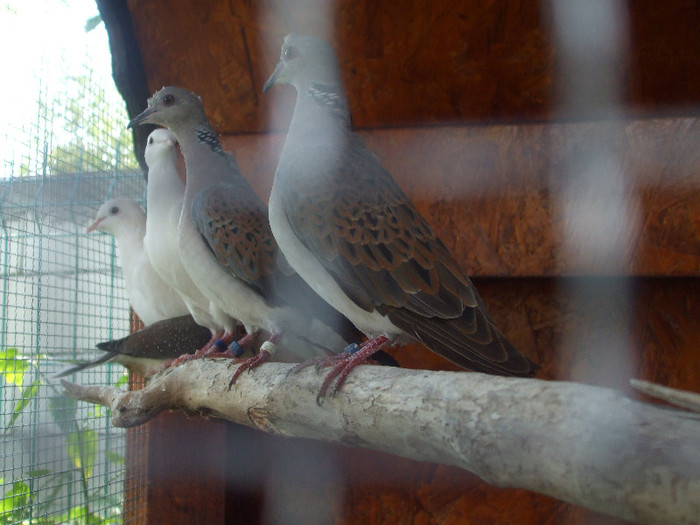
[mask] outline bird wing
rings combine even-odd
[[[199,325],[195,322],[191,315],[185,315],[160,321],[147,326],[121,339],[98,343],[97,348],[111,354],[122,354],[137,358],[166,359],[173,359],[184,353],[190,353],[200,348],[207,343],[211,336],[211,332],[206,328]]]
[[[460,269],[452,256],[405,194],[364,145],[360,143],[347,148],[345,155],[321,163],[316,156],[313,169],[307,169],[310,152],[281,168],[290,171],[279,178],[286,186],[281,193],[288,220],[295,234],[332,275],[346,294],[359,306],[368,311],[385,307],[402,307],[426,317],[455,318],[461,316],[465,307],[477,307],[477,301],[472,284]]]
[[[221,265],[237,278],[253,288],[268,300],[274,300],[274,279],[277,272],[277,245],[271,232],[267,218],[266,207],[250,189],[229,183],[219,183],[210,186],[196,195],[192,202],[191,211],[193,222],[205,243]]]
[[[288,221],[299,240],[323,265],[351,300],[367,311],[376,310],[387,316],[392,323],[453,362],[473,370],[506,375],[532,375],[538,367],[519,352],[495,326],[471,281],[460,269],[455,260],[424,218],[374,156],[360,143],[355,143],[341,156],[310,157],[310,152],[281,168],[288,171],[278,178],[286,185],[281,194]],[[314,168],[308,169],[308,158],[314,158]]]

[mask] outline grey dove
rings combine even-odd
[[[232,384],[241,372],[270,358],[275,352],[282,336],[286,347],[304,358],[336,351],[357,335],[354,327],[313,293],[308,287],[283,261],[269,227],[266,205],[254,192],[240,172],[233,156],[224,151],[205,114],[200,98],[184,89],[173,87],[164,87],[149,99],[147,108],[130,122],[130,127],[144,122],[168,127],[177,138],[185,159],[187,179],[183,204],[178,226],[178,243],[181,260],[191,279],[218,310],[240,320],[249,334],[231,345],[230,350],[237,355],[261,330],[269,334],[256,357],[242,363],[232,378]]]
[[[146,325],[165,319],[188,314],[188,309],[178,294],[168,284],[163,281],[152,267],[144,250],[144,238],[146,231],[146,214],[136,202],[123,198],[115,198],[107,201],[99,208],[95,220],[87,229],[87,234],[96,230],[110,233],[116,241],[118,258],[122,271],[126,293],[131,307]]]
[[[463,367],[487,373],[516,376],[531,376],[538,366],[521,354],[495,326],[473,284],[421,214],[359,137],[351,131],[351,116],[341,82],[338,62],[334,49],[322,39],[291,34],[284,39],[279,62],[263,89],[264,93],[275,84],[291,84],[297,91],[295,108],[276,171],[269,203],[269,218],[273,234],[287,261],[314,290],[370,338],[361,347],[352,346],[333,360],[323,362],[334,365],[321,386],[321,396],[335,377],[337,390],[352,369],[379,349],[395,342],[420,341],[433,351]]]
[[[212,307],[211,302],[193,282],[182,263],[177,240],[179,222],[185,190],[185,184],[178,172],[178,143],[173,133],[166,129],[155,129],[148,137],[145,152],[145,160],[148,167],[146,232],[144,240],[144,246],[150,263],[159,276],[181,296],[191,314],[198,323],[209,328],[213,337],[200,349],[205,351],[218,339],[230,343],[238,323],[229,316]]]
[[[62,377],[108,362],[114,362],[124,366],[141,377],[146,377],[150,371],[159,369],[163,364],[178,357],[183,353],[192,353],[203,346],[210,338],[210,331],[205,327],[199,326],[189,314],[179,317],[162,320],[146,326],[130,335],[120,339],[99,343],[95,346],[106,353],[93,360],[75,365],[59,373],[55,377]]]

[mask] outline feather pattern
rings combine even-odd
[[[336,54],[331,46],[321,39],[291,34],[284,39],[279,63],[263,90],[276,83],[291,84],[297,89],[296,107],[275,176],[270,203],[270,222],[281,249],[289,262],[312,287],[371,337],[410,338],[424,342],[432,350],[462,366],[484,372],[511,375],[532,375],[538,367],[519,352],[495,326],[475,288],[449,251],[414,205],[359,137],[352,132],[350,114],[342,88]]]

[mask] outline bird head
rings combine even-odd
[[[172,86],[167,86],[155,93],[148,101],[146,109],[129,122],[128,128],[147,123],[159,125],[172,129],[177,129],[180,125],[195,122],[206,119],[200,97],[184,89]]]
[[[280,60],[272,74],[263,87],[263,92],[267,92],[274,84],[286,84],[293,85],[300,93],[310,85],[316,83],[331,86],[340,86],[340,76],[337,57],[333,47],[326,41],[318,37],[304,36],[292,33],[285,37],[281,49]]]
[[[178,141],[173,133],[167,129],[163,128],[158,128],[149,134],[146,145],[145,152],[145,159],[148,166],[152,168],[159,156],[166,155],[172,155],[174,159],[177,155]]]
[[[107,232],[111,234],[116,238],[123,233],[136,231],[143,228],[145,224],[145,214],[139,205],[130,199],[120,198],[115,198],[107,201],[99,208],[94,221],[87,229],[85,233],[90,233],[96,230]]]

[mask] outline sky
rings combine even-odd
[[[22,146],[15,141],[37,120],[37,103],[40,90],[59,84],[62,77],[83,72],[85,63],[90,62],[94,70],[94,81],[101,83],[117,103],[123,104],[114,84],[111,74],[111,61],[106,30],[102,22],[91,32],[85,32],[85,24],[91,18],[99,14],[94,0],[0,0],[0,63],[5,81],[0,84],[0,161],[3,161],[0,177],[6,177],[5,163],[17,155]]]

